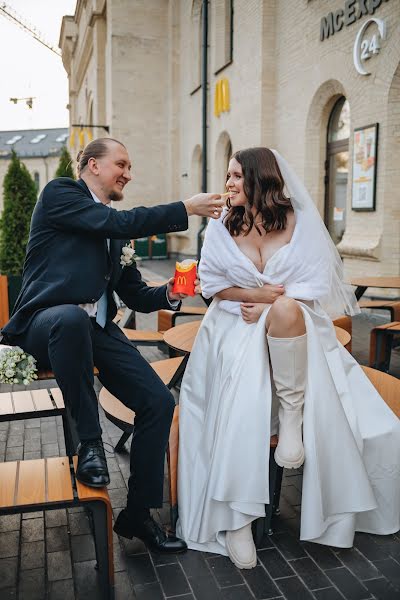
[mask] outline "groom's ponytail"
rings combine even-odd
[[[76,158],[77,162],[77,173],[79,178],[82,173],[87,166],[89,160],[92,158],[98,159],[103,157],[108,153],[109,149],[110,142],[117,143],[125,148],[124,144],[117,140],[112,138],[97,138],[89,143],[83,150],[80,150]]]

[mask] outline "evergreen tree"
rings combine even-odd
[[[69,177],[75,179],[73,170],[72,165],[72,160],[66,146],[63,146],[58,167],[54,177]]]
[[[0,221],[0,273],[7,275],[21,275],[24,261],[30,226],[31,217],[37,198],[37,192],[35,184],[28,170],[13,150],[10,164],[3,182],[3,192],[4,206]]]

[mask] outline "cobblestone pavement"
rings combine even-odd
[[[365,600],[369,599],[396,600],[400,599],[400,534],[385,536],[357,534],[353,548],[344,550],[299,542],[299,525],[301,494],[301,470],[284,476],[280,516],[273,519],[274,535],[264,537],[259,550],[257,568],[247,571],[238,571],[227,557],[191,551],[184,555],[167,557],[148,553],[141,541],[114,538],[116,581],[116,599],[160,600],[166,598],[178,600],[245,600],[249,599],[328,600]],[[35,600],[77,599],[96,600],[100,598],[95,567],[95,551],[86,512],[82,509],[41,512],[0,518],[0,600],[12,598]],[[57,456],[65,452],[60,418],[51,418],[5,423],[0,423],[0,461]],[[115,517],[125,504],[129,462],[128,442],[125,452],[108,457],[111,480],[109,491]],[[358,360],[365,364],[367,360],[370,328],[383,318],[379,315],[362,315],[354,318],[353,350]],[[155,274],[169,276],[174,267],[171,261],[144,262],[142,271],[154,280]],[[103,440],[113,445],[119,440],[120,431],[102,416]],[[155,315],[138,317],[138,327],[155,327]],[[395,350],[391,367],[392,374],[400,377],[400,355]],[[149,361],[166,357],[159,350],[150,348],[143,353]],[[158,512],[162,523],[168,523],[168,503]],[[188,300],[190,304],[201,303],[200,298]],[[5,386],[0,386],[0,391],[8,391]],[[48,388],[55,382],[46,382]]]

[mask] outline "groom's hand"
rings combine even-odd
[[[200,280],[197,277],[194,282],[194,290],[195,294],[201,294],[202,292]]]
[[[179,300],[179,301],[184,299],[188,296],[187,294],[179,293],[173,293],[172,290],[175,281],[174,277],[173,277],[168,280],[167,289],[167,291],[168,297],[170,301],[175,301]]]
[[[217,220],[220,217],[225,201],[220,194],[200,193],[183,202],[185,206],[188,216],[196,215],[204,217],[209,217]]]

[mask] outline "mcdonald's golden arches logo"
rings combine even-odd
[[[77,146],[82,150],[89,142],[93,140],[93,135],[92,131],[90,127],[72,127],[71,130],[69,141],[70,148],[73,149]]]
[[[227,78],[222,78],[216,82],[215,90],[214,103],[214,116],[219,117],[221,113],[225,112],[229,112],[230,108],[230,95],[229,82]]]
[[[186,276],[178,276],[177,279],[177,283],[178,285],[182,285],[186,286],[187,284]]]

